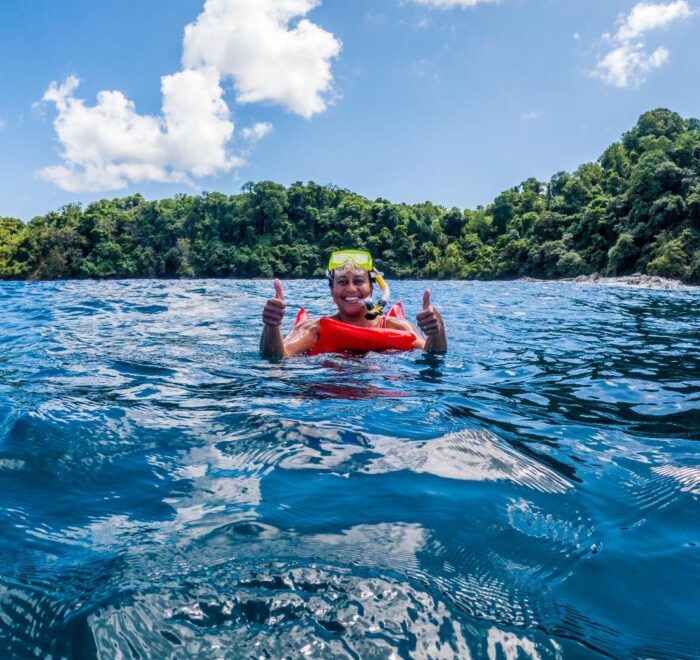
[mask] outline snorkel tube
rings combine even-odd
[[[377,283],[380,289],[381,293],[379,300],[375,303],[373,303],[371,297],[366,298],[362,301],[365,305],[368,311],[365,315],[366,319],[371,320],[382,314],[384,309],[388,303],[390,298],[390,289],[389,287],[383,278],[383,274],[373,269],[370,273],[370,278]]]

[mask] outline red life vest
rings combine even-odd
[[[323,353],[354,351],[411,350],[417,337],[413,332],[382,327],[375,328],[359,327],[329,318],[324,317],[319,320],[319,339],[306,354],[311,356]],[[405,318],[402,305],[399,301],[390,309],[385,317]],[[294,325],[310,319],[305,309],[301,308],[296,318]]]

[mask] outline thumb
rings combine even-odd
[[[423,298],[423,310],[427,310],[431,305],[430,298],[430,291],[431,290],[427,289],[424,291]]]
[[[275,290],[275,298],[280,301],[284,303],[284,294],[283,290],[282,285],[279,279],[274,279],[273,283]]]

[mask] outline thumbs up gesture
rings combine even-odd
[[[444,333],[443,322],[440,314],[432,305],[430,299],[430,289],[425,289],[423,297],[423,310],[416,316],[418,327],[429,337],[436,337]]]
[[[274,279],[275,297],[268,299],[263,310],[262,318],[265,324],[271,326],[280,326],[282,322],[285,312],[284,292],[281,283],[279,279]]]

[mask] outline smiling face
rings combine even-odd
[[[341,317],[353,317],[364,316],[366,309],[363,302],[364,299],[371,296],[373,287],[367,270],[355,267],[350,267],[335,269],[331,292]]]

